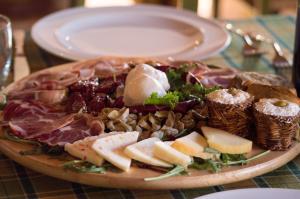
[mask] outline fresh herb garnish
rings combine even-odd
[[[177,165],[177,166],[173,168],[173,169],[166,173],[162,175],[156,177],[144,178],[144,181],[153,181],[160,180],[170,177],[174,176],[179,175],[185,172],[185,168],[183,166]]]
[[[156,92],[152,93],[150,97],[149,97],[145,100],[144,104],[159,105],[166,105],[173,109],[175,108],[178,102],[183,101],[192,100],[196,100],[200,101],[204,99],[205,95],[209,93],[219,89],[220,88],[216,86],[211,88],[206,88],[202,85],[198,83],[194,84],[182,84],[180,89],[179,90],[171,91],[167,92],[167,94],[163,96],[159,96]]]
[[[11,133],[8,132],[8,130],[4,130],[4,137],[1,138],[4,139],[20,143],[24,143],[31,144],[39,146],[40,146],[42,145],[38,142],[29,140],[23,139],[11,134]]]
[[[174,109],[177,103],[179,102],[180,98],[180,93],[176,91],[172,92],[167,92],[167,94],[163,96],[159,96],[158,93],[155,92],[151,94],[151,96],[146,99],[144,103],[144,104],[149,105],[149,104],[154,105],[166,105],[170,107],[172,109]]]
[[[247,159],[244,154],[226,154],[222,153],[220,156],[220,160],[225,164],[228,164],[229,162],[240,161],[245,161]]]
[[[178,90],[182,85],[186,83],[185,79],[188,69],[189,68],[187,64],[182,64],[177,68],[173,68],[167,71],[166,73],[168,80],[170,84],[171,90]]]
[[[71,160],[73,161],[69,161],[63,164],[63,166],[65,169],[69,169],[76,172],[83,173],[105,173],[106,169],[105,165],[100,167],[90,163],[83,160]]]
[[[180,92],[186,101],[187,100],[195,99],[199,101],[203,100],[206,95],[216,90],[220,89],[220,87],[216,86],[215,86],[211,88],[207,88],[203,86],[203,85],[199,83],[194,83],[196,84],[186,84],[184,85],[180,88]]]
[[[242,159],[233,161],[229,161],[226,163],[222,163],[227,166],[232,165],[239,165],[239,164],[243,165],[248,163],[249,162],[259,158],[263,156],[268,154],[270,151],[271,150],[267,150],[252,157],[247,159]]]
[[[198,161],[195,159],[193,163],[189,165],[189,168],[193,168],[199,170],[210,170],[214,172],[218,172],[220,171],[222,166],[219,162],[211,160],[211,159],[206,160]]]
[[[259,154],[247,159],[243,154],[222,154],[220,155],[220,159],[216,160],[208,159],[210,160],[204,160],[197,158],[195,158],[193,163],[190,166],[189,164],[189,168],[193,168],[199,170],[210,170],[214,172],[216,172],[220,171],[223,166],[238,165],[243,165],[248,163],[249,162],[259,158],[269,153],[271,151],[269,150],[267,151],[265,151]],[[212,152],[211,148],[209,148],[205,149],[208,150]]]

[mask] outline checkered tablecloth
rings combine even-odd
[[[141,190],[131,190],[111,189],[88,186],[56,179],[27,169],[2,155],[0,155],[0,199],[5,198],[10,198],[15,199],[20,198],[44,198],[42,199],[51,198],[61,199],[76,198],[80,199],[95,198],[108,198],[112,199],[117,198],[140,198],[144,199],[153,198],[161,199],[170,198],[192,198],[215,192],[234,189],[260,187],[289,188],[300,189],[300,156],[299,156],[284,166],[270,173],[247,180],[231,184],[211,187],[185,190],[149,191]],[[248,31],[259,33],[271,38],[276,39],[290,58],[292,56],[295,24],[295,18],[288,16],[268,16],[266,17],[258,17],[254,19],[248,20],[230,21],[236,26]],[[270,64],[273,54],[273,52],[270,46],[265,45],[261,46],[266,49],[268,53],[261,58],[244,58],[241,54],[242,40],[233,34],[231,45],[223,52],[205,61],[206,63],[231,66],[243,70],[255,70],[274,73],[275,72]],[[67,61],[56,57],[42,50],[35,45],[28,32],[26,35],[25,48],[25,52],[32,72],[59,64],[66,63]],[[283,75],[290,76],[289,71],[285,71]]]

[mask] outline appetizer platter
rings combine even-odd
[[[85,184],[106,187],[141,189],[168,189],[202,187],[234,182],[257,176],[273,170],[285,164],[300,153],[299,134],[299,100],[289,82],[277,75],[252,72],[240,72],[234,69],[204,64],[196,61],[169,61],[139,58],[102,57],[97,59],[67,64],[40,71],[12,84],[1,92],[0,101],[1,108],[0,117],[1,130],[0,149],[6,156],[31,169],[54,177]]]

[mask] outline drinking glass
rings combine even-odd
[[[10,72],[12,60],[12,32],[11,23],[8,17],[5,16],[0,14],[0,87],[6,85]]]

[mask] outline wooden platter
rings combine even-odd
[[[132,167],[129,172],[111,172],[109,171],[104,174],[82,173],[78,173],[68,170],[62,169],[63,160],[51,156],[43,155],[29,155],[25,156],[20,154],[19,152],[31,149],[34,146],[27,144],[22,144],[6,140],[0,139],[0,148],[1,152],[13,160],[24,166],[41,173],[54,177],[74,182],[96,186],[114,188],[137,189],[179,189],[211,186],[225,184],[239,181],[255,177],[279,168],[296,157],[300,152],[300,143],[296,142],[293,145],[288,151],[272,152],[243,166],[234,166],[223,168],[221,172],[216,173],[212,173],[208,171],[201,171],[189,169],[189,174],[187,175],[172,177],[163,180],[147,182],[142,179],[161,175],[161,173],[146,169]],[[65,71],[77,64],[88,64],[92,61],[84,62],[66,64],[50,68],[42,71]],[[5,92],[12,90],[23,83],[28,77],[25,78],[8,86],[4,91]],[[251,156],[262,152],[263,150],[256,146],[254,146]],[[0,136],[3,136],[3,130],[0,128]],[[31,75],[36,75],[37,73]]]

